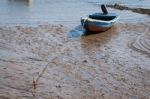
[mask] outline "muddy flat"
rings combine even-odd
[[[149,99],[150,93],[150,58],[150,54],[149,37],[150,29],[149,25],[139,24],[116,23],[111,29],[107,31],[102,33],[74,38],[68,37],[68,33],[70,33],[71,29],[62,25],[56,25],[44,24],[36,26],[10,26],[1,26],[0,29],[0,99],[29,99],[33,98],[44,99],[127,99]]]

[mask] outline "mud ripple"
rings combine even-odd
[[[131,45],[132,47],[133,48],[138,51],[147,55],[150,56],[150,28],[148,27],[145,31],[145,33],[137,38]]]

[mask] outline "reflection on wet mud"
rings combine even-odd
[[[90,35],[82,36],[81,40],[80,38],[81,43],[81,47],[86,54],[91,57],[93,56],[93,58],[95,54],[92,53],[94,52],[99,52],[99,48],[103,45],[104,45],[109,42],[111,43],[111,39],[117,35],[118,35],[118,31],[117,26],[113,26],[112,28],[104,32],[98,33],[97,34],[87,33]]]
[[[89,31],[88,35],[82,37],[81,40],[82,43],[87,43],[89,45],[93,45],[93,43],[97,43],[101,44],[106,43],[110,41],[112,37],[118,34],[118,31],[116,26],[113,26],[112,28],[104,32],[96,33],[90,33]]]
[[[27,5],[31,5],[33,1],[34,0],[8,0],[8,3],[12,4],[16,4]]]

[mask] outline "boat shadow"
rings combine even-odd
[[[97,34],[101,33],[105,33],[103,32],[97,32],[85,31],[82,27],[82,25],[79,25],[77,26],[68,32],[68,34],[67,34],[69,38],[74,38],[86,36]]]
[[[84,35],[84,33],[81,25],[79,25],[77,26],[68,32],[68,34],[67,34],[69,38],[73,38],[82,37],[80,36]]]

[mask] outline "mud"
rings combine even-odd
[[[149,29],[150,27],[142,24],[136,24],[132,23],[128,24],[118,23],[109,30],[103,33],[85,36],[68,36],[68,34],[73,31],[69,28],[62,25],[56,25],[44,24],[32,27],[22,26],[10,26],[12,27],[4,26],[0,26],[0,99],[67,99],[135,99],[149,99],[150,93],[150,70],[149,63],[150,65],[149,52],[150,52],[149,45],[149,41],[150,33]],[[77,27],[81,30],[83,28]],[[138,51],[135,49],[139,49]]]
[[[150,28],[148,27],[143,34],[136,39],[131,45],[131,47],[132,47],[136,50],[140,52],[142,52],[150,57]]]
[[[146,8],[132,8],[122,5],[120,5],[116,3],[117,4],[111,5],[106,5],[109,7],[121,10],[130,10],[130,11],[142,14],[145,14],[150,15],[150,9]]]

